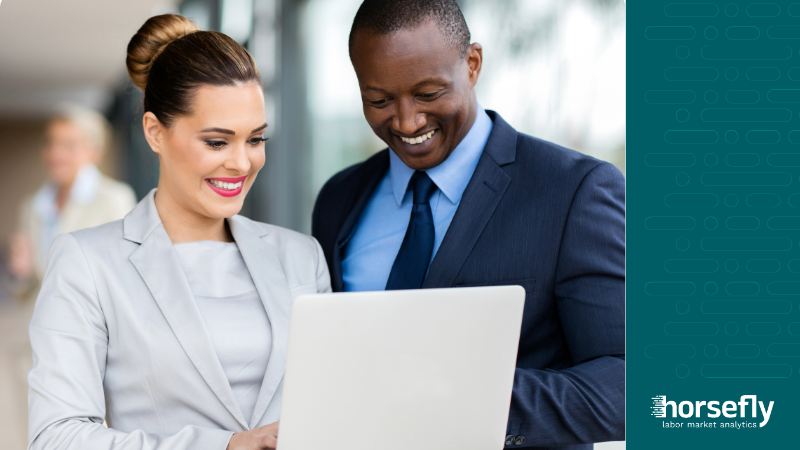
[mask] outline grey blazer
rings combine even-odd
[[[252,221],[237,215],[227,221],[262,300],[272,327],[272,351],[250,424],[245,421],[222,368],[170,240],[156,210],[153,190],[122,220],[56,237],[50,251],[49,263],[29,328],[34,362],[29,371],[29,449],[183,450],[224,450],[232,434],[279,420],[291,302],[299,294],[331,291],[330,278],[322,251],[315,239],[283,228]]]

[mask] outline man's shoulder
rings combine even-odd
[[[132,209],[137,203],[135,194],[132,188],[128,184],[103,175],[102,174],[94,201],[103,206],[109,205],[120,206],[124,205],[123,209],[128,210]]]
[[[610,189],[615,192],[624,191],[625,181],[624,175],[613,164],[548,141],[522,133],[517,132],[515,162],[503,168],[514,180],[514,190],[518,199],[529,198],[532,202],[536,199],[548,199],[545,203],[559,203],[563,200],[573,197],[580,190]]]
[[[326,182],[320,191],[319,197],[322,198],[331,195],[337,195],[348,192],[360,184],[365,177],[376,175],[375,171],[380,169],[384,165],[388,166],[388,149],[384,149],[376,153],[369,158],[361,162],[348,167],[337,173]]]
[[[494,145],[499,146],[488,151],[497,163],[510,175],[518,181],[517,185],[523,189],[536,188],[537,192],[552,190],[568,190],[570,186],[577,187],[591,172],[620,181],[624,180],[621,172],[609,163],[569,148],[517,131],[496,112],[487,110],[495,125],[487,146]]]
[[[516,158],[515,163],[525,172],[533,171],[542,176],[554,181],[560,180],[564,182],[582,180],[586,175],[595,170],[607,171],[621,173],[610,163],[572,149],[532,136],[522,133],[518,133]]]

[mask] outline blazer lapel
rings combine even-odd
[[[511,177],[500,167],[514,162],[516,151],[516,131],[505,122],[499,115],[492,111],[487,111],[494,124],[488,141],[473,175],[465,190],[458,208],[429,269],[423,288],[451,287],[462,267],[511,182]]]
[[[285,273],[275,248],[261,238],[268,233],[266,229],[248,224],[240,217],[234,216],[229,222],[232,233],[250,273],[265,309],[270,322],[272,334],[272,348],[259,395],[250,422],[250,427],[256,427],[276,393],[284,374],[291,303],[291,295]]]
[[[162,225],[153,201],[154,190],[124,219],[125,238],[142,244],[130,255],[129,259],[142,277],[181,345],[200,374],[225,407],[245,430],[248,427],[217,356],[214,347],[170,239]]]
[[[341,292],[343,288],[342,262],[344,249],[352,235],[364,209],[380,181],[385,175],[389,167],[389,158],[388,149],[382,151],[373,158],[365,162],[361,169],[363,173],[358,185],[347,204],[347,214],[339,231],[333,251],[333,257],[331,278],[334,292]]]

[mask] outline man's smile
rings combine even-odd
[[[435,129],[424,134],[414,137],[409,138],[401,136],[397,136],[405,143],[413,145],[420,144],[426,141],[432,137],[437,130]]]

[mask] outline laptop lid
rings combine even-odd
[[[513,382],[525,294],[521,286],[485,287],[324,294],[300,296],[293,302],[278,442],[278,450],[418,450],[435,449],[482,450],[503,448]]]

